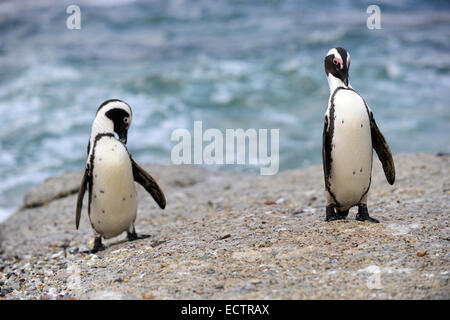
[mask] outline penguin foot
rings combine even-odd
[[[133,230],[132,232],[127,232],[127,240],[129,241],[133,241],[141,239],[144,239],[150,237],[150,235],[143,234],[139,235],[138,235],[134,229]]]
[[[379,221],[377,219],[370,217],[368,212],[367,205],[363,204],[362,204],[358,206],[358,212],[356,216],[356,220],[361,221],[366,221],[374,223],[379,223]]]
[[[94,241],[94,245],[93,249],[90,250],[90,253],[94,253],[105,250],[107,248],[103,245],[101,236],[98,237],[95,237]]]
[[[334,209],[334,205],[330,204],[331,205],[326,206],[326,216],[325,221],[328,222],[333,221],[341,219],[340,218],[337,214]]]

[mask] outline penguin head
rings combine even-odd
[[[324,61],[325,71],[327,78],[331,76],[341,80],[345,85],[345,86],[349,86],[349,82],[348,78],[350,63],[350,55],[344,48],[338,47],[330,50],[327,54]]]
[[[127,133],[132,121],[132,111],[130,106],[126,103],[118,99],[111,99],[102,103],[98,109],[94,122],[93,128],[96,133],[114,133],[118,135],[120,141],[125,144],[127,143]]]

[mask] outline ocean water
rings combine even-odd
[[[448,1],[281,1],[168,0],[150,1],[130,1],[84,0],[75,2],[81,8],[81,30],[68,30],[66,8],[75,1],[27,0],[7,0],[0,3],[0,221],[20,205],[25,192],[48,177],[70,169],[83,169],[92,120],[100,103],[109,98],[121,98],[133,107],[134,117],[127,146],[138,162],[170,163],[170,152],[175,143],[170,140],[171,132],[178,128],[192,129],[194,120],[203,120],[203,128],[217,128],[225,132],[225,128],[280,128],[280,171],[321,162],[321,138],[329,91],[323,68],[323,58],[331,47],[344,46],[351,54],[350,82],[369,104],[393,152],[450,152],[449,136],[450,122],[450,6]],[[381,8],[381,30],[371,30],[366,27],[367,7],[375,3]],[[257,170],[243,166],[226,166],[225,170]]]

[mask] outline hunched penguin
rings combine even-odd
[[[134,224],[137,212],[137,196],[134,182],[141,184],[150,194],[162,210],[165,208],[166,202],[165,196],[152,176],[143,169],[135,162],[126,148],[127,138],[127,133],[132,121],[132,111],[130,106],[123,101],[116,99],[111,99],[102,103],[98,109],[93,123],[87,150],[88,155],[84,174],[78,195],[76,211],[76,228],[78,229],[80,220],[83,200],[86,189],[88,189],[89,200],[88,205],[88,213],[91,225],[94,231],[94,246],[91,252],[96,252],[105,248],[102,243],[102,237],[108,239],[116,236],[126,231],[128,240],[132,241],[140,238],[136,232]],[[118,135],[118,140],[114,133]]]
[[[350,54],[344,49],[339,47],[331,49],[327,54],[324,63],[330,90],[330,96],[324,122],[322,155],[325,182],[326,204],[326,222],[346,218],[351,207],[358,206],[357,220],[378,223],[379,221],[369,216],[367,205],[367,197],[371,182],[373,154],[372,148],[375,150],[382,164],[387,181],[392,185],[395,180],[395,167],[390,149],[376,123],[372,112],[364,100],[350,85],[348,75],[350,64]]]

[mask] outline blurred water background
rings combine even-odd
[[[280,170],[320,163],[322,127],[329,91],[323,68],[323,59],[329,48],[343,46],[351,53],[350,81],[353,87],[366,99],[394,153],[426,151],[449,153],[450,43],[450,6],[448,1],[288,1],[218,0],[98,1],[7,0],[0,3],[0,221],[20,205],[25,192],[48,177],[70,169],[83,169],[92,120],[100,103],[109,98],[120,98],[132,105],[134,116],[127,146],[138,162],[170,163],[170,151],[175,144],[169,140],[172,130],[179,128],[192,129],[194,120],[203,120],[203,128],[217,128],[225,132],[225,128],[280,128]],[[75,3],[81,8],[81,30],[69,30],[66,26],[66,7]],[[370,30],[366,27],[367,7],[373,3],[381,7],[381,30]],[[225,170],[260,170],[229,165]]]

